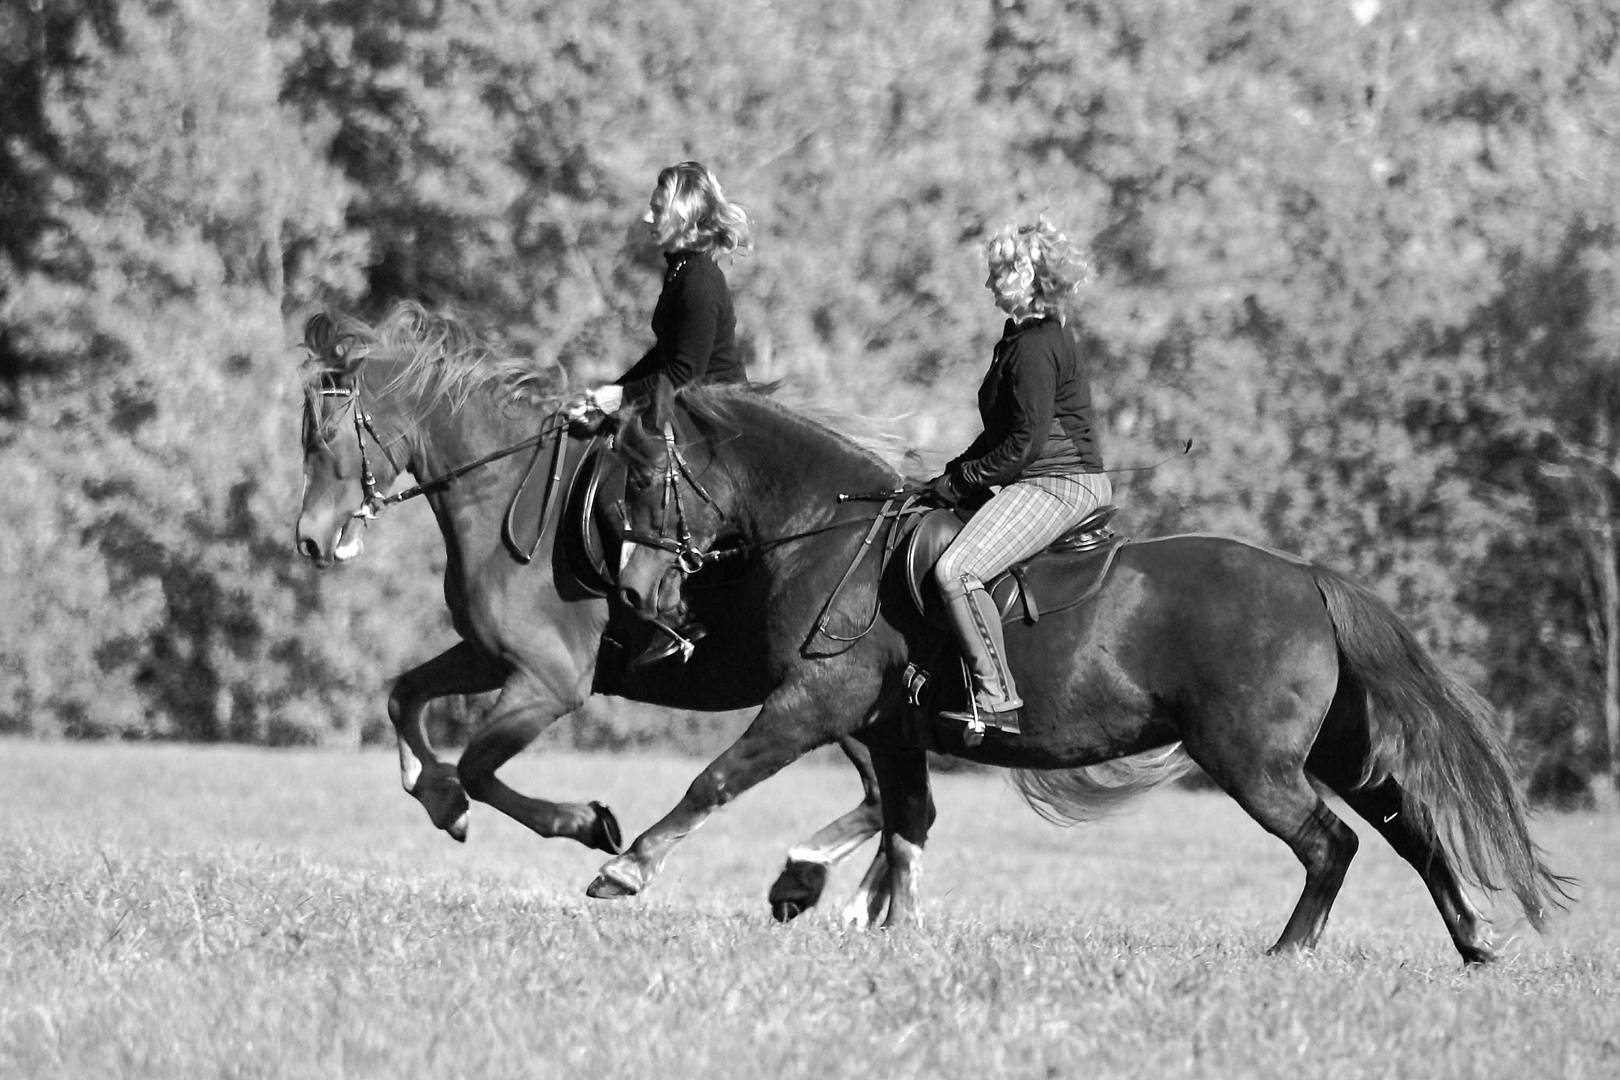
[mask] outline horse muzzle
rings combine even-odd
[[[677,561],[654,548],[625,541],[618,578],[620,600],[641,618],[653,622],[678,621],[684,612],[685,606],[680,590],[680,582],[684,576]]]
[[[326,569],[335,564],[350,561],[359,555],[363,549],[365,528],[369,523],[369,515],[363,513],[348,516],[334,529],[300,519],[296,532],[296,547],[300,555],[307,557],[318,569]]]

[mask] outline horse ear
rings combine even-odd
[[[336,325],[328,313],[322,311],[311,315],[304,325],[304,347],[316,358],[328,361],[337,335]]]

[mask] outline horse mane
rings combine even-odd
[[[871,418],[853,416],[807,400],[780,382],[761,384],[690,384],[672,393],[663,382],[651,403],[627,405],[620,410],[618,446],[631,460],[644,465],[656,464],[663,452],[662,428],[672,406],[678,402],[712,441],[735,435],[739,426],[738,411],[752,405],[793,425],[825,436],[857,457],[879,465],[892,472],[901,472],[897,460],[902,459],[906,448],[898,436],[886,434]]]
[[[557,398],[566,386],[566,375],[557,364],[542,365],[503,354],[498,348],[450,316],[432,313],[416,302],[401,302],[375,325],[342,313],[318,312],[307,320],[304,331],[306,395],[313,394],[323,382],[355,380],[368,364],[382,364],[395,369],[386,383],[372,392],[384,395],[400,394],[412,404],[405,411],[405,430],[395,437],[404,437],[442,402],[457,412],[475,392],[486,391],[505,402],[535,404]]]

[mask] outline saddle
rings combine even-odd
[[[1110,504],[1096,510],[1038,554],[1014,566],[985,584],[1006,623],[1021,617],[1032,625],[1044,614],[1065,610],[1086,601],[1099,590],[1124,538],[1116,537],[1109,524],[1119,509]],[[902,562],[909,591],[919,613],[931,624],[941,629],[948,629],[944,602],[932,572],[936,563],[966,522],[955,511],[940,509],[925,514],[905,542]]]
[[[605,596],[615,587],[619,540],[617,531],[605,525],[597,504],[603,485],[622,481],[623,465],[615,456],[605,452],[606,435],[593,434],[587,438],[570,437],[565,427],[555,439],[540,443],[508,505],[502,539],[517,562],[529,564],[538,552],[550,515],[559,515],[556,528],[558,585],[564,572],[581,588],[593,596]],[[548,467],[543,479],[535,478],[543,461]]]

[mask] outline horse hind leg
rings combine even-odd
[[[1498,955],[1493,946],[1490,924],[1469,899],[1446,853],[1428,828],[1413,819],[1404,809],[1402,792],[1395,780],[1387,779],[1378,784],[1359,789],[1347,786],[1334,788],[1351,808],[1374,827],[1390,844],[1392,848],[1418,872],[1436,905],[1454,945],[1466,964],[1484,964],[1496,960]]]
[[[1362,773],[1370,753],[1364,692],[1351,678],[1336,697],[1305,766],[1309,773],[1324,782],[1367,822],[1417,871],[1429,892],[1453,942],[1466,964],[1482,964],[1498,959],[1492,944],[1490,924],[1468,897],[1446,851],[1427,824],[1414,818],[1406,811],[1406,798],[1397,780],[1390,777],[1362,786]]]
[[[1274,954],[1314,948],[1320,939],[1332,906],[1360,843],[1354,831],[1332,812],[1296,762],[1290,766],[1255,755],[1239,769],[1221,767],[1222,762],[1205,762],[1191,745],[1188,753],[1264,828],[1287,843],[1305,869],[1305,886],[1281,935],[1269,951]]]
[[[1287,842],[1306,869],[1306,884],[1283,932],[1269,952],[1276,953],[1315,948],[1325,927],[1329,913],[1360,843],[1355,833],[1335,814],[1301,775],[1297,785],[1290,784],[1285,798],[1269,801],[1263,815],[1246,806],[1262,825]]]

